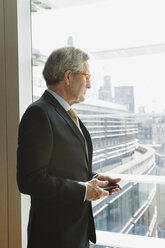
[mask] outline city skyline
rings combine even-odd
[[[101,2],[97,2],[94,4],[89,4],[73,7],[56,9],[34,13],[32,15],[32,40],[33,48],[38,49],[43,54],[47,56],[54,49],[62,46],[66,46],[68,37],[72,36],[74,45],[88,52],[108,50],[158,44],[165,43],[165,37],[164,28],[165,18],[163,4],[162,0],[154,1],[156,0],[134,1],[127,0],[123,1],[120,0],[116,1],[109,0]],[[113,88],[117,86],[133,86],[135,95],[135,113],[141,105],[145,107],[146,112],[163,112],[165,108],[164,92],[163,87],[165,80],[164,66],[165,62],[165,53],[142,55],[137,53],[136,56],[113,58],[115,59],[94,60],[90,62],[91,73],[94,77],[91,90],[94,95],[98,92],[98,88],[103,85],[103,79],[105,75],[110,75]],[[64,19],[61,18],[63,15]]]

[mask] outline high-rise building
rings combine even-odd
[[[99,99],[101,100],[108,101],[112,101],[112,96],[111,83],[111,79],[109,75],[105,75],[107,76],[104,76],[104,85],[99,88]]]
[[[145,113],[145,107],[141,105],[140,107],[139,105],[138,112],[141,113]]]
[[[67,45],[69,46],[73,46],[73,37],[71,36],[69,36],[67,40]]]
[[[121,104],[125,105],[128,109],[129,112],[134,112],[134,90],[133,86],[122,86],[118,87],[115,87],[115,102]]]

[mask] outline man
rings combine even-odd
[[[71,109],[71,105],[77,103],[84,101],[86,90],[91,87],[88,60],[89,58],[87,54],[79,49],[72,47],[66,47],[56,50],[49,56],[44,68],[43,73],[48,88],[39,100],[31,104],[26,111],[21,121],[19,129],[18,149],[17,178],[18,185],[20,192],[31,195],[31,205],[28,228],[28,248],[85,248],[89,247],[89,239],[95,244],[96,240],[94,222],[92,212],[91,201],[96,200],[109,195],[108,191],[102,189],[101,186],[105,186],[110,182],[119,182],[121,179],[112,179],[108,176],[98,175],[92,172],[92,144],[90,136],[87,130],[81,121]],[[116,188],[113,192],[120,190]]]

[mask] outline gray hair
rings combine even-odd
[[[48,85],[52,85],[57,83],[61,80],[63,79],[65,71],[70,70],[74,73],[83,71],[84,67],[84,64],[89,58],[88,54],[81,50],[72,46],[67,46],[69,47],[65,47],[54,50],[50,55],[47,60],[45,64],[45,66],[43,70],[43,76],[47,84]]]

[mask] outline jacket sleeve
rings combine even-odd
[[[97,177],[98,175],[98,173],[94,172],[92,172],[92,179]]]
[[[32,106],[27,109],[21,121],[19,128],[18,146],[17,155],[17,181],[20,192],[31,195],[34,198],[45,201],[49,202],[53,202],[61,206],[66,205],[70,207],[83,204],[86,187],[85,185],[73,180],[60,178],[53,176],[49,175],[48,170],[49,161],[50,161],[53,144],[53,136],[51,124],[47,115],[39,106]]]

